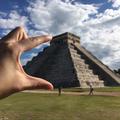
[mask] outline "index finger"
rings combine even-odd
[[[23,40],[19,41],[19,45],[20,45],[22,52],[29,50],[41,44],[49,41],[52,40],[52,36],[50,35],[44,35],[42,36],[32,37],[25,40]]]

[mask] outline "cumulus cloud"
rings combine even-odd
[[[111,5],[115,8],[116,8],[120,7],[120,0],[108,0],[108,2],[112,2],[113,4]]]
[[[120,42],[119,37],[120,39],[119,31],[120,33],[120,27],[116,25],[117,26],[113,26],[110,29],[106,27],[106,28],[101,25],[101,27],[96,25],[96,26],[92,27],[94,28],[90,27],[89,26],[89,31],[84,32],[83,36],[82,36],[84,41],[82,41],[82,44],[96,56],[105,63],[105,64],[114,69],[120,68],[120,64],[118,64],[118,61],[120,61]],[[113,64],[114,62],[114,66]]]
[[[33,56],[29,58],[22,58],[21,63],[23,66],[26,65],[27,62],[32,60]]]
[[[26,54],[24,54],[26,53],[22,54],[21,58],[22,58],[21,62],[22,60],[22,65],[25,65],[27,62],[32,60],[32,58],[38,55],[38,52],[31,52],[33,53],[30,52]]]
[[[96,14],[97,12],[96,7],[92,5],[86,5],[75,2],[74,3],[73,5],[70,1],[70,0],[65,1],[59,0],[53,0],[51,1],[47,0],[45,1],[41,0],[37,0],[33,2],[30,2],[30,6],[27,8],[29,15],[30,13],[30,18],[32,22],[32,23],[36,29],[40,30],[44,30],[44,32],[46,32],[54,34],[54,35],[57,34],[68,31],[70,31],[74,28],[73,27],[82,25],[83,24],[82,22],[88,19],[89,19],[89,15]]]
[[[0,11],[0,18],[5,17],[7,14],[4,12]]]
[[[4,30],[5,30],[3,34],[5,34],[11,30],[12,29],[16,27],[17,26],[21,26],[19,25],[26,27],[26,24],[28,20],[26,16],[21,16],[17,11],[13,10],[11,11],[10,12],[8,15],[5,13],[4,12],[0,12],[0,15],[1,13],[2,17],[0,17],[0,28]],[[7,19],[6,17],[7,15]]]

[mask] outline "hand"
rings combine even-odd
[[[45,36],[41,36],[33,37],[29,38],[22,27],[17,27],[6,36],[4,37],[0,40],[0,98],[3,98],[8,96],[16,92],[29,89],[45,89],[52,90],[53,88],[52,84],[45,80],[41,78],[39,78],[33,77],[25,73],[20,62],[20,56],[22,52],[29,50],[33,48],[42,43],[47,42],[52,39],[52,36],[49,35]]]

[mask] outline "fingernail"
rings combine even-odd
[[[52,35],[47,35],[46,37],[51,40],[53,38]]]

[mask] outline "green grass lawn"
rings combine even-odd
[[[93,96],[65,95],[58,96],[57,94],[46,94],[28,93],[20,93],[9,97],[0,101],[0,120],[120,120],[120,97],[100,96]]]

